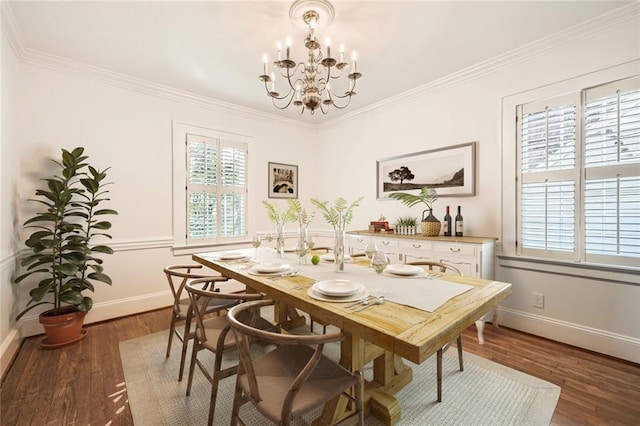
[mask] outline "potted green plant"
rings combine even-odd
[[[417,218],[410,216],[405,217],[399,217],[394,224],[394,233],[400,235],[415,235],[416,231]]]
[[[47,335],[40,345],[47,348],[59,347],[82,339],[86,333],[82,328],[85,315],[93,307],[93,300],[82,293],[87,290],[94,291],[94,280],[111,285],[111,278],[103,272],[102,259],[96,256],[103,254],[112,254],[113,250],[106,245],[93,243],[96,238],[112,238],[105,231],[111,229],[111,223],[103,217],[118,214],[115,210],[98,207],[109,199],[104,196],[109,192],[104,189],[107,169],[101,171],[88,164],[83,147],[78,147],[69,152],[63,148],[61,161],[52,160],[60,169],[59,174],[45,179],[46,187],[35,191],[37,199],[29,199],[44,207],[25,222],[25,228],[36,229],[25,242],[28,252],[21,260],[21,264],[27,270],[13,281],[17,284],[32,276],[41,278],[29,292],[30,298],[26,308],[16,316],[18,320],[35,307],[50,303],[54,308],[41,313],[39,317]]]
[[[432,209],[433,203],[438,199],[437,191],[434,189],[424,185],[418,194],[413,194],[400,192],[396,192],[389,194],[389,197],[400,201],[408,207],[412,207],[417,204],[421,203],[426,205],[427,209],[423,211],[422,222],[421,220],[422,230],[422,234],[426,236],[438,236],[440,232],[441,223],[433,214]],[[427,216],[424,215],[428,212]]]

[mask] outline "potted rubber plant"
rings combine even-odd
[[[396,192],[389,194],[389,197],[400,201],[408,207],[412,207],[418,204],[425,204],[428,209],[423,211],[422,219],[421,223],[422,227],[422,234],[425,236],[438,236],[440,232],[441,224],[439,220],[433,215],[433,203],[438,199],[437,191],[434,189],[424,185],[418,194],[405,193],[401,192]]]
[[[61,161],[52,160],[59,168],[58,174],[42,180],[47,184],[35,192],[37,198],[28,200],[39,204],[42,208],[24,223],[25,228],[34,230],[25,242],[27,251],[20,263],[27,271],[15,278],[14,283],[28,282],[35,286],[29,291],[30,299],[25,309],[17,315],[16,320],[20,320],[26,313],[39,306],[49,304],[53,305],[52,309],[43,312],[38,316],[47,336],[40,344],[46,348],[57,348],[82,339],[86,333],[82,328],[85,315],[93,307],[93,300],[82,292],[94,290],[94,282],[101,282],[111,285],[111,278],[104,273],[103,260],[97,256],[114,253],[109,246],[93,242],[97,239],[112,238],[105,232],[113,226],[105,217],[117,214],[116,210],[101,208],[102,203],[107,202],[105,186],[110,184],[105,181],[107,169],[99,170],[90,165],[82,147],[78,147],[70,151],[62,149]]]

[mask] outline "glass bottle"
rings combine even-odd
[[[450,215],[450,207],[446,205],[446,214],[444,218],[444,230],[443,235],[446,236],[451,236],[452,234],[452,226],[451,228],[452,223],[452,219]]]
[[[455,218],[455,236],[458,237],[462,237],[463,235],[463,218],[461,214],[461,206],[457,206],[457,214]]]

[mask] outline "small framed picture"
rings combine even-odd
[[[268,198],[298,198],[298,167],[299,166],[272,162],[268,162]]]

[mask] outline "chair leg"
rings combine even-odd
[[[167,344],[166,359],[170,356],[172,341],[175,329],[176,319],[175,313],[174,315],[173,313],[171,323],[169,329],[168,346]]]
[[[236,377],[236,383],[233,404],[232,408],[231,421],[231,426],[237,426],[238,422],[240,408],[242,396],[242,391],[240,387]]]
[[[191,357],[189,369],[188,382],[187,387],[186,396],[189,396],[192,384],[195,366],[196,364],[197,351],[199,350],[199,342],[197,336],[193,340],[192,354]]]
[[[442,401],[442,356],[443,352],[441,347],[437,352],[437,401],[440,402]]]
[[[460,334],[457,338],[457,346],[459,362],[459,367],[460,371],[464,371],[463,359],[462,340],[461,336]]]
[[[189,340],[189,336],[192,317],[187,317],[185,323],[182,341],[182,347],[180,364],[179,373],[179,381],[182,381],[185,363],[188,346]]]

